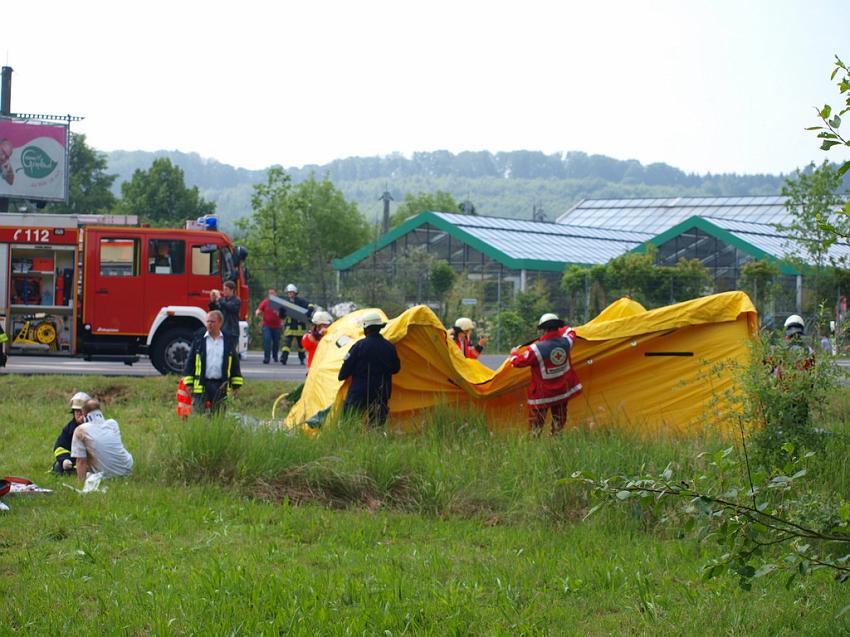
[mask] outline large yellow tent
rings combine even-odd
[[[757,329],[756,310],[743,292],[727,292],[648,311],[631,299],[619,299],[591,321],[575,329],[579,337],[571,355],[585,391],[569,403],[568,426],[612,427],[652,434],[698,432],[707,428],[723,431],[731,424],[717,417],[725,411],[728,392],[737,385],[735,363],[746,363],[749,353],[748,342]],[[530,379],[529,369],[514,369],[506,362],[494,371],[476,360],[464,358],[432,311],[419,305],[388,321],[382,335],[395,344],[403,367],[393,380],[389,425],[394,428],[415,427],[419,415],[442,403],[485,412],[490,427],[526,429],[525,393]],[[358,321],[365,309],[336,320],[318,346],[301,397],[285,418],[287,427],[299,427],[340,405],[348,387],[336,378],[346,352],[363,334]]]

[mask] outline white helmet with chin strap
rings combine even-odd
[[[77,410],[82,410],[84,406],[87,401],[91,400],[91,397],[87,393],[83,392],[77,392],[71,397],[70,402],[70,408],[72,411]]]
[[[383,326],[387,323],[380,313],[376,311],[370,311],[363,314],[360,319],[361,327],[366,328],[372,326]]]
[[[790,335],[796,333],[803,334],[805,330],[805,324],[803,319],[799,315],[793,314],[787,318],[784,324],[786,335]]]
[[[540,318],[538,322],[538,328],[542,328],[551,324],[555,327],[561,327],[565,324],[564,321],[559,318],[557,314],[553,313],[544,313]]]
[[[465,317],[461,317],[456,320],[454,324],[455,328],[465,332],[471,330],[475,329],[475,323],[470,319]]]
[[[328,312],[319,310],[319,311],[314,312],[310,319],[311,323],[315,325],[324,325],[328,326],[332,324],[333,320],[332,316]]]
[[[290,283],[286,286],[285,291],[287,293],[292,292],[297,294],[298,293],[298,289],[295,285]]]

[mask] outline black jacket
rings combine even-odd
[[[302,334],[306,332],[306,323],[300,322],[286,314],[285,309],[279,309],[279,315],[282,320],[285,335],[293,334],[298,335]],[[299,296],[295,296],[292,300],[286,299],[290,302],[306,309],[313,309],[315,306],[305,299]]]
[[[206,346],[205,335],[207,331],[202,328],[196,332],[193,338],[192,347],[184,369],[184,379],[187,389],[190,393],[202,393],[206,374]],[[236,340],[230,335],[223,332],[224,342],[223,378],[227,381],[228,389],[241,387],[244,383],[241,373],[239,357],[236,351]]]
[[[239,329],[239,313],[241,306],[241,299],[234,294],[229,297],[222,296],[216,301],[211,301],[208,306],[210,310],[218,310],[222,312],[224,320],[221,331],[235,338],[238,345]]]
[[[338,380],[345,380],[350,376],[352,380],[345,402],[350,405],[364,406],[377,402],[385,404],[389,401],[392,389],[392,376],[400,371],[400,361],[394,345],[388,341],[379,333],[368,335],[354,344],[346,355],[338,375]]]
[[[54,447],[54,457],[57,458],[65,453],[70,459],[70,452],[73,434],[78,424],[74,418],[72,417],[70,421],[66,424],[57,438]]]

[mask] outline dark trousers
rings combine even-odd
[[[302,364],[304,363],[306,354],[302,347],[301,342],[303,334],[284,334],[283,339],[283,344],[281,350],[281,361],[283,364],[287,363],[289,354],[293,349],[297,350],[299,359]]]
[[[547,411],[551,411],[552,415],[551,431],[553,435],[560,434],[564,428],[567,416],[567,401],[560,402],[542,405],[528,405],[528,419],[530,432],[535,435],[539,435],[544,425]]]
[[[203,391],[199,393],[192,393],[193,413],[199,414],[204,413],[217,413],[225,410],[225,401],[227,394],[227,382],[223,379],[204,379],[200,381],[203,386]]]
[[[344,411],[352,414],[356,414],[362,419],[365,415],[365,420],[368,427],[377,429],[384,427],[388,416],[389,410],[388,404],[378,399],[371,402],[350,401],[346,400],[343,406]]]
[[[278,360],[278,351],[280,347],[281,328],[274,328],[266,326],[262,326],[263,352],[263,359],[267,364],[272,356],[276,363]]]

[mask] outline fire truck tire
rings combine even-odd
[[[193,330],[185,327],[175,327],[169,329],[157,337],[152,346],[150,355],[151,363],[162,374],[182,374],[186,361],[191,349]]]

